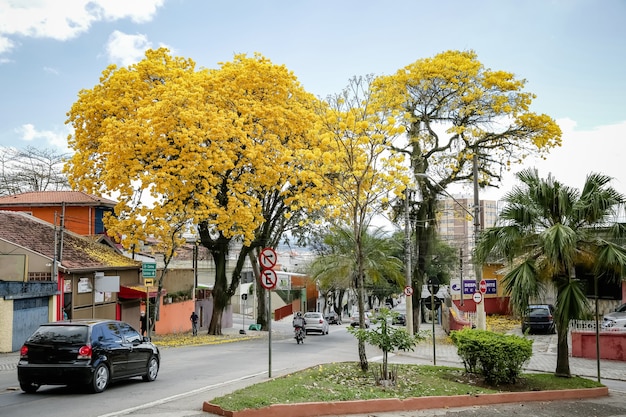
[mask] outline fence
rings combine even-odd
[[[595,320],[570,320],[569,327],[569,331],[596,331],[596,324]],[[626,332],[626,327],[616,327],[602,328],[602,321],[599,321],[600,331],[605,332]]]

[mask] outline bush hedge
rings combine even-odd
[[[458,354],[463,361],[466,372],[482,375],[487,383],[495,385],[506,383],[515,383],[522,371],[523,366],[529,361],[532,355],[532,340],[513,335],[506,335],[488,331],[465,328],[465,329],[451,332],[450,336],[457,349]]]

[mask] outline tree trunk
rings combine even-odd
[[[227,290],[226,265],[227,261],[227,251],[228,241],[224,243],[215,245],[211,250],[216,269],[215,276],[215,284],[212,292],[213,300],[213,311],[207,334],[214,335],[222,335],[222,329],[221,325],[223,312],[228,305],[230,300]]]
[[[266,290],[260,285],[256,285],[255,288],[256,288],[255,295],[257,302],[257,319],[256,323],[261,325],[263,330],[268,330],[267,312],[266,299]],[[253,269],[253,274],[257,283],[259,283],[260,275],[259,265],[257,261],[258,257],[258,250],[248,252],[248,257]]]
[[[359,273],[358,282],[359,282],[357,290],[359,311],[360,327],[364,329],[364,320],[365,316],[364,309],[364,302],[363,298],[364,288],[364,280],[363,273]],[[368,371],[369,366],[365,350],[365,341],[359,338],[358,341],[358,350],[361,370],[365,372]]]
[[[422,287],[428,278],[425,273],[429,267],[431,262],[433,241],[436,228],[436,212],[435,208],[437,202],[427,194],[428,189],[423,187],[422,192],[423,200],[419,207],[417,215],[417,219],[426,219],[421,223],[417,223],[414,230],[415,234],[415,247],[417,250],[417,259],[413,273],[414,278],[412,282],[414,290],[413,297],[413,322],[414,332],[419,331],[420,322],[424,321],[421,306],[421,297]]]
[[[363,329],[365,321],[364,298],[364,264],[362,248],[361,232],[355,220],[354,230],[354,234],[356,246],[357,264],[357,290],[360,328]],[[365,350],[365,341],[359,337],[358,342],[358,350],[361,370],[365,372],[368,371],[369,366]]]
[[[557,360],[556,367],[555,376],[562,377],[571,377],[569,362],[569,351],[568,336],[569,328],[564,326],[557,326],[557,335],[558,339],[557,346]]]

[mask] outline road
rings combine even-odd
[[[159,416],[158,409],[175,410],[180,416],[209,415],[201,412],[202,402],[255,382],[269,379],[271,359],[271,377],[278,376],[321,363],[335,361],[358,360],[356,340],[348,333],[345,326],[331,326],[329,335],[308,334],[304,344],[299,345],[289,336],[273,336],[271,355],[267,338],[242,342],[203,346],[162,349],[162,365],[157,380],[151,383],[144,383],[140,378],[114,384],[101,394],[77,393],[66,387],[44,386],[35,394],[25,394],[20,391],[15,372],[0,372],[0,416],[21,417],[45,416],[50,417],[111,417],[125,415],[139,416],[144,415]],[[373,356],[379,353],[373,350],[367,354]]]
[[[275,377],[318,364],[336,361],[358,361],[357,342],[348,332],[344,326],[331,326],[329,335],[308,335],[303,345],[297,345],[288,330],[282,329],[282,336],[274,335],[272,340],[271,357],[267,338],[216,345],[162,349],[162,365],[158,379],[152,383],[145,383],[140,379],[114,384],[101,394],[76,393],[64,387],[43,387],[34,395],[23,394],[17,387],[16,371],[0,371],[0,417],[15,417],[37,416],[56,417],[186,417],[213,416],[201,411],[202,403],[245,386],[268,379],[271,359],[271,377]],[[540,402],[451,409],[421,410],[392,413],[377,413],[375,417],[428,417],[441,416],[454,417],[467,415],[485,417],[508,415],[541,417],[556,416],[569,416],[626,417],[626,382],[606,379],[602,382],[610,388],[609,398],[572,401]],[[380,353],[368,346],[368,359],[374,363]],[[430,361],[407,356],[402,356],[403,360],[425,363]],[[536,336],[536,343],[545,343],[552,339],[548,336]],[[349,417],[372,417],[371,413]]]

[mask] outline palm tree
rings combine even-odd
[[[328,285],[333,282],[335,286],[348,285],[356,289],[359,312],[364,313],[365,290],[364,285],[365,278],[373,285],[394,281],[399,283],[404,282],[404,268],[402,260],[392,255],[398,252],[396,245],[399,241],[386,235],[386,231],[381,228],[366,228],[360,236],[359,242],[355,241],[353,229],[349,227],[338,227],[332,229],[323,239],[328,252],[311,263],[309,275],[313,278]],[[367,371],[368,363],[365,354],[365,347],[364,340],[359,339],[359,354],[361,370]],[[359,280],[359,271],[361,267],[364,275]],[[360,313],[361,318],[360,327],[364,329],[364,322]]]
[[[500,214],[497,225],[481,234],[476,250],[477,261],[483,262],[489,257],[504,257],[507,262],[507,271],[502,281],[514,311],[521,313],[526,309],[530,300],[545,293],[546,285],[553,287],[556,293],[555,320],[558,335],[556,376],[570,377],[568,339],[569,319],[581,318],[588,310],[588,302],[581,282],[576,275],[576,267],[593,271],[596,280],[622,276],[626,270],[626,250],[617,243],[625,236],[625,226],[614,221],[626,200],[624,196],[608,185],[612,178],[600,174],[592,173],[587,176],[582,192],[564,185],[549,175],[547,179],[540,178],[536,169],[532,168],[519,172],[516,176],[522,182],[504,197],[505,207]]]

